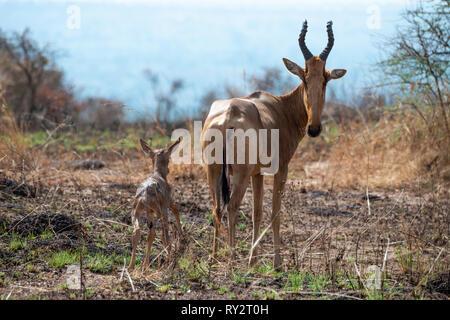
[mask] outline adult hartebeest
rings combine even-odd
[[[343,69],[335,69],[330,71],[325,69],[326,60],[334,44],[334,39],[331,21],[327,23],[328,43],[326,47],[319,56],[313,56],[306,46],[305,37],[307,30],[307,22],[305,21],[298,40],[300,48],[304,56],[306,68],[303,68],[283,57],[284,64],[289,71],[300,78],[301,84],[288,94],[276,96],[260,91],[255,92],[246,97],[215,101],[212,105],[203,127],[201,140],[203,152],[212,141],[208,141],[207,132],[211,129],[218,129],[225,137],[227,129],[257,130],[264,129],[270,130],[279,129],[279,158],[278,171],[274,176],[271,224],[272,222],[274,253],[274,267],[279,268],[282,263],[280,252],[280,218],[281,194],[286,181],[288,170],[288,165],[306,131],[310,137],[317,137],[321,131],[321,115],[324,107],[326,86],[329,80],[341,78],[347,71]],[[248,163],[234,164],[206,163],[207,178],[211,193],[213,205],[213,220],[215,228],[212,252],[214,257],[217,250],[217,238],[220,232],[224,231],[221,221],[222,211],[228,211],[228,241],[231,251],[231,261],[233,260],[235,243],[235,228],[237,212],[247,188],[250,177],[253,194],[253,210],[252,214],[253,224],[252,250],[250,254],[252,266],[257,260],[256,248],[263,214],[262,206],[263,198],[263,175],[260,168],[266,167],[259,160],[256,164]],[[220,204],[221,198],[224,204],[223,209]],[[243,150],[234,150],[235,154]],[[225,145],[223,159],[225,160]]]

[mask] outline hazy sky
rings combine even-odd
[[[319,54],[327,43],[326,22],[332,19],[334,24],[335,45],[327,61],[327,68],[346,68],[349,74],[330,85],[338,90],[345,87],[349,90],[363,84],[370,75],[370,67],[384,51],[376,39],[392,34],[396,25],[401,22],[399,13],[408,7],[414,5],[415,1],[323,0],[248,1],[240,0],[200,1],[196,0],[146,1],[137,0],[129,1],[107,0],[85,1],[18,1],[0,0],[0,27],[5,31],[20,31],[29,26],[33,37],[43,44],[48,43],[63,53],[57,61],[66,73],[67,80],[75,85],[83,96],[96,95],[120,99],[135,110],[148,110],[151,99],[151,90],[143,75],[143,69],[150,69],[163,77],[163,84],[177,78],[184,79],[185,88],[180,97],[180,103],[186,111],[193,110],[204,92],[211,88],[221,89],[227,84],[244,87],[244,75],[260,74],[266,67],[284,68],[280,58],[285,57],[304,65],[297,41],[302,22],[308,18],[309,29],[305,41],[313,54]]]

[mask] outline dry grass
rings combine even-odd
[[[251,233],[251,198],[248,193],[244,200],[238,228],[238,260],[232,269],[228,266],[226,245],[219,252],[219,259],[213,262],[209,256],[213,230],[209,218],[211,204],[202,168],[197,165],[171,165],[169,179],[174,186],[174,197],[181,206],[181,216],[188,240],[171,256],[166,258],[167,264],[161,269],[153,268],[148,275],[137,271],[131,275],[135,292],[126,276],[119,280],[123,259],[129,254],[129,224],[124,219],[129,211],[134,188],[152,171],[151,161],[137,148],[120,151],[71,152],[63,148],[58,152],[27,144],[23,130],[16,125],[4,104],[2,110],[0,150],[1,176],[34,185],[38,190],[36,199],[6,198],[6,205],[12,201],[21,211],[0,208],[1,216],[11,220],[46,211],[68,214],[80,220],[84,229],[84,243],[101,245],[107,248],[102,252],[107,259],[108,248],[119,249],[121,262],[113,264],[112,270],[100,275],[86,270],[86,285],[95,298],[170,298],[176,296],[191,298],[281,298],[292,299],[317,297],[361,299],[430,298],[442,299],[444,295],[431,291],[429,284],[448,272],[448,202],[445,197],[436,197],[447,185],[445,156],[424,138],[413,117],[397,118],[387,115],[377,124],[361,122],[338,127],[335,133],[327,131],[318,139],[304,138],[291,165],[292,176],[283,201],[284,272],[277,272],[271,268],[272,248],[270,231],[261,240],[261,261],[256,268],[249,270],[247,264]],[[11,235],[1,235],[0,252],[8,252],[7,266],[0,263],[0,274],[4,271],[6,280],[0,279],[0,293],[14,292],[15,297],[29,297],[38,286],[45,297],[71,297],[72,292],[55,289],[60,281],[43,261],[47,258],[44,251],[13,246]],[[74,170],[68,164],[71,160],[95,156],[108,164],[103,170]],[[367,282],[373,265],[383,268],[383,286],[381,292],[368,289]],[[268,226],[270,218],[271,188],[267,184],[264,203],[265,217],[264,226]],[[367,192],[379,188],[381,199],[375,201],[360,198]],[[131,184],[129,189],[110,188],[112,183]],[[162,243],[156,240],[155,254],[162,252]],[[33,276],[33,269],[41,270],[44,278]],[[395,191],[396,187],[411,191],[410,195]],[[318,196],[307,191],[329,190]],[[96,215],[106,211],[112,215],[107,218]],[[37,258],[29,256],[34,251]]]
[[[438,143],[426,135],[424,127],[410,111],[397,114],[385,114],[379,122],[375,123],[361,121],[332,127],[339,133],[332,135],[325,132],[323,137],[317,141],[306,137],[299,148],[295,159],[292,165],[296,172],[313,178],[316,183],[313,187],[319,187],[327,189],[340,188],[398,189],[404,187],[410,190],[427,187],[427,191],[439,192],[445,194],[448,188],[450,179],[450,165],[448,149],[443,142]],[[304,166],[302,162],[312,161],[318,162]]]

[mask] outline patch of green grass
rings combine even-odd
[[[47,229],[46,229],[41,233],[40,238],[43,239],[48,239],[53,238],[54,234],[51,230]]]
[[[169,284],[163,284],[165,285],[158,286],[157,289],[159,291],[162,293],[166,293],[171,289],[171,285]]]
[[[212,212],[211,210],[208,210],[207,220],[209,225],[213,225],[213,221]]]
[[[245,230],[246,228],[246,227],[245,223],[239,223],[238,225],[238,229],[241,231]]]
[[[128,266],[131,260],[131,256],[126,254],[122,254],[120,255],[113,255],[113,260],[115,265],[122,267],[124,263],[124,258],[125,260],[125,265]],[[135,260],[136,265],[140,265],[141,263],[141,259],[139,255],[136,255]]]
[[[239,272],[233,272],[232,275],[232,280],[237,283],[244,284],[245,284],[249,281],[248,276],[249,275]]]
[[[311,277],[311,280],[309,284],[308,283],[308,288],[312,290],[312,291],[316,291],[318,292],[323,291],[323,290],[329,283],[329,281],[328,276],[324,275],[320,275],[316,277]]]
[[[224,286],[220,286],[218,290],[218,292],[221,296],[222,295],[228,292],[229,288],[228,290],[228,287]]]
[[[188,279],[188,280],[195,281],[201,281],[206,276],[208,268],[207,262],[202,260],[201,261],[195,260],[190,256],[186,256],[179,259],[178,264],[181,270],[185,272]]]
[[[48,298],[44,296],[32,294],[32,295],[28,297],[28,300],[48,300]]]
[[[28,264],[28,266],[27,264],[25,268],[28,272],[33,273],[37,273],[39,271],[39,267],[35,265],[31,264]]]
[[[286,290],[296,292],[302,291],[305,283],[306,273],[290,272],[287,277],[287,281],[285,285]]]
[[[97,146],[95,145],[77,145],[75,148],[76,151],[82,153],[80,152],[91,151],[96,150]]]
[[[67,290],[68,288],[68,287],[67,283],[62,283],[59,287],[60,290]]]
[[[7,230],[7,226],[6,221],[2,221],[4,222],[0,223],[0,232],[3,233]]]
[[[181,287],[182,291],[184,292],[188,292],[190,289],[190,285],[188,284],[183,284]]]
[[[116,147],[121,150],[128,149],[132,149],[136,148],[136,144],[134,140],[130,135],[126,137],[121,139],[116,143]]]
[[[100,273],[104,274],[112,271],[113,269],[114,261],[114,257],[110,255],[105,255],[101,253],[100,253],[93,256],[88,256],[88,261],[86,265],[86,267],[90,270],[95,273]]]
[[[46,141],[48,137],[48,134],[44,131],[40,130],[40,131],[33,132],[28,134],[24,139],[27,144],[32,147],[36,146],[40,146],[44,144]]]
[[[286,291],[299,292],[307,288],[312,291],[316,291],[318,292],[323,291],[324,288],[331,283],[328,276],[324,274],[314,275],[312,274],[293,271],[287,274],[287,279],[285,283],[284,287]]]
[[[92,231],[93,227],[89,222],[85,222],[83,226],[86,230],[87,231]],[[131,231],[131,228],[130,229]]]
[[[79,261],[80,260],[80,256],[79,252],[71,252],[67,250],[62,250],[64,251],[60,251],[53,253],[53,254],[47,262],[54,267],[59,268],[63,267],[66,265],[72,264]]]
[[[263,298],[265,300],[275,300],[279,299],[279,297],[278,293],[274,290],[273,289],[269,292],[264,293]]]
[[[277,276],[277,272],[276,271],[273,267],[272,263],[268,261],[265,259],[261,260],[258,263],[254,268],[255,271],[260,274],[269,275],[274,274],[272,275]]]
[[[367,292],[367,296],[366,299],[369,300],[384,300],[384,297],[380,290],[372,289],[374,290],[370,290]]]
[[[13,252],[25,248],[27,244],[27,240],[15,235],[13,235],[9,243],[8,248],[9,250]]]
[[[6,280],[5,273],[1,272],[0,273],[0,287],[4,286],[4,284],[5,286],[7,282]]]
[[[91,298],[94,294],[95,292],[93,288],[88,288],[85,292],[85,298]]]

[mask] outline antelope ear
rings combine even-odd
[[[299,76],[304,82],[305,73],[304,69],[299,66],[294,62],[286,58],[284,58],[282,59],[284,64],[288,70],[290,72],[293,74]]]
[[[334,69],[330,71],[327,71],[327,80],[336,79],[338,79],[342,77],[346,74],[347,71],[344,69]]]
[[[180,136],[177,140],[168,147],[167,146],[167,150],[169,153],[173,153],[172,152],[175,148],[181,141],[181,137]]]
[[[145,153],[152,157],[154,156],[154,152],[150,146],[142,139],[140,139],[140,143],[142,148],[144,152]]]

